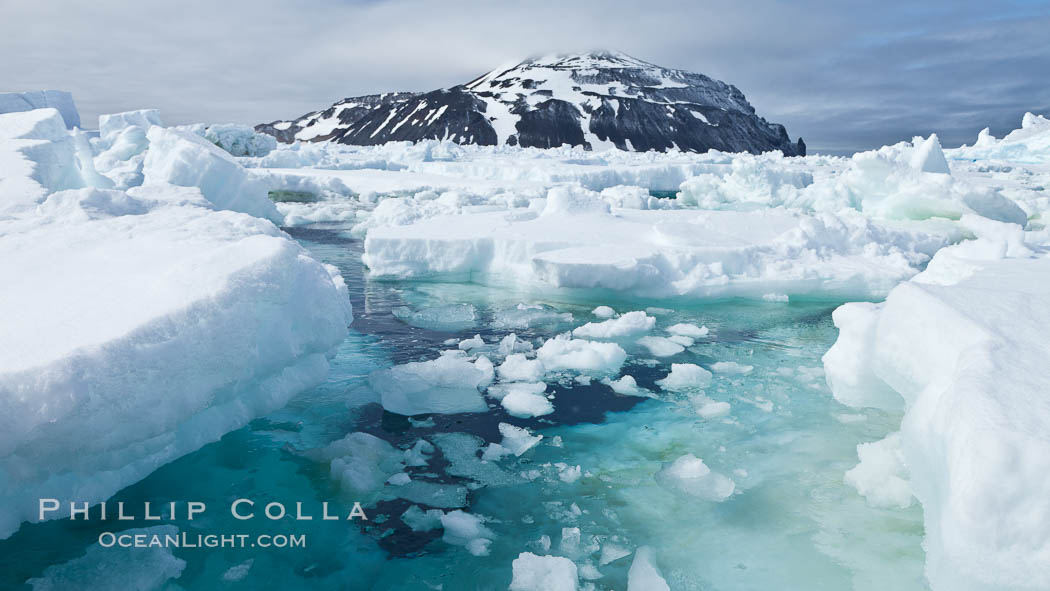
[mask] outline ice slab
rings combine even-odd
[[[967,218],[979,239],[940,251],[924,273],[894,289],[883,304],[848,304],[834,315],[841,337],[824,358],[829,383],[836,398],[850,406],[903,407],[907,410],[901,425],[900,448],[914,493],[924,507],[927,556],[926,573],[934,590],[1014,590],[1050,587],[1050,572],[1044,567],[1050,559],[1050,516],[1045,507],[1050,491],[1050,445],[1045,435],[1050,425],[1050,406],[1042,380],[1048,355],[1046,333],[1050,323],[1050,259],[1040,250],[1026,247],[1019,227]],[[906,502],[901,468],[893,463],[892,442],[861,449],[861,464],[848,478],[871,499],[899,504]]]
[[[375,226],[367,232],[364,260],[374,277],[512,282],[526,285],[607,289],[647,296],[761,297],[772,291],[793,295],[882,296],[896,283],[914,275],[937,249],[960,237],[951,225],[878,224],[855,212],[808,215],[787,210],[731,211],[658,211],[618,210],[612,214],[594,213],[529,216],[497,211],[440,215],[403,225]]]
[[[81,126],[81,120],[70,92],[57,90],[26,91],[24,92],[0,93],[0,114],[29,111],[39,109],[52,108],[57,110],[61,115],[64,125],[68,129]]]

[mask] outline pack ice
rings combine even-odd
[[[334,268],[320,264],[269,220],[280,220],[262,187],[232,157],[198,137],[160,127],[154,112],[140,112],[102,119],[102,141],[92,146],[78,131],[68,132],[61,113],[53,108],[0,115],[0,273],[7,277],[0,301],[5,318],[0,347],[0,538],[10,536],[23,522],[37,520],[37,498],[99,502],[165,464],[280,406],[296,393],[325,380],[329,352],[345,338],[352,317],[346,287]],[[131,172],[141,163],[142,185],[123,191],[95,168],[96,158]]]

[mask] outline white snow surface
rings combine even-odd
[[[91,146],[76,148],[77,132],[67,132],[56,109],[0,114],[0,273],[9,278],[0,294],[5,320],[0,342],[0,537],[7,537],[25,521],[37,520],[36,498],[99,502],[163,465],[283,405],[293,395],[326,379],[328,353],[345,338],[352,317],[346,287],[334,267],[323,266],[268,220],[218,208],[222,206],[184,177],[185,186],[156,182],[124,192],[92,185]],[[166,153],[164,141],[149,146],[156,167],[174,170],[191,166],[187,158],[206,164],[214,158],[201,149],[178,146]],[[225,170],[235,179],[246,173],[231,157]],[[209,181],[216,187],[238,186],[224,181],[214,168]]]

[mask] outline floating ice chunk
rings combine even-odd
[[[242,212],[270,220],[279,225],[283,219],[272,202],[268,199],[266,186],[255,176],[242,167],[229,154],[195,134],[154,126],[147,133],[149,144],[143,163],[144,184],[167,183],[180,186],[195,186],[216,208]]]
[[[695,389],[704,389],[710,385],[712,378],[712,374],[703,368],[694,364],[672,364],[671,370],[670,374],[663,379],[656,381],[657,385],[666,390],[675,391],[681,391]]]
[[[656,481],[666,488],[689,496],[712,501],[722,501],[729,497],[735,489],[735,484],[729,477],[713,471],[699,458],[690,453],[677,458],[673,463],[667,464],[655,475]]]
[[[120,535],[143,536],[142,540],[149,545],[156,538],[157,544],[147,547],[121,548],[119,552],[96,543],[90,546],[85,554],[69,561],[46,568],[41,577],[25,581],[36,591],[64,591],[72,589],[87,589],[103,591],[138,590],[161,589],[165,582],[180,576],[186,565],[185,561],[174,556],[170,547],[163,543],[167,536],[179,537],[179,529],[173,525],[162,525],[153,527],[115,532]]]
[[[689,337],[695,339],[703,338],[709,334],[709,329],[705,326],[701,326],[699,327],[693,324],[683,323],[678,323],[667,328],[667,332],[673,335]]]
[[[512,562],[512,581],[508,591],[578,591],[578,573],[576,565],[569,558],[550,556],[539,556],[529,552],[523,552]]]
[[[460,355],[444,354],[433,360],[422,362],[413,362],[373,372],[369,376],[369,381],[373,389],[380,394],[383,407],[388,411],[404,415],[414,415],[431,413],[444,414],[483,412],[488,408],[480,392],[491,380],[492,375],[457,351]]]
[[[484,525],[485,517],[468,513],[461,510],[456,510],[441,515],[440,520],[444,533],[442,540],[446,543],[453,545],[463,546],[472,554],[476,556],[488,556],[490,543],[495,538],[495,534]]]
[[[790,297],[786,294],[772,292],[770,293],[763,294],[762,299],[767,302],[786,303],[790,301]]]
[[[599,560],[599,565],[604,566],[630,555],[631,551],[627,548],[614,542],[607,542],[602,545]]]
[[[647,396],[651,395],[648,391],[638,386],[634,377],[629,375],[625,375],[617,380],[605,379],[601,382],[612,388],[617,394],[633,396]]]
[[[608,306],[603,305],[595,308],[591,313],[596,317],[602,319],[608,319],[613,317],[616,313],[614,309]]]
[[[414,531],[419,532],[432,530],[442,526],[442,519],[444,512],[438,509],[433,509],[425,511],[415,505],[410,505],[401,516],[402,522]]]
[[[479,458],[477,453],[483,444],[481,438],[465,433],[440,433],[433,436],[434,441],[450,464],[446,471],[450,475],[469,478],[487,486],[506,486],[520,483],[522,478],[518,475],[508,472],[488,460],[495,455],[495,451],[491,452],[488,458]],[[518,443],[523,446],[526,442],[523,438]],[[511,445],[504,440],[504,446]]]
[[[433,453],[434,449],[433,445],[426,440],[420,439],[409,449],[405,450],[404,455],[404,461],[406,466],[425,466],[429,461],[428,456]]]
[[[523,382],[534,382],[540,379],[544,373],[544,364],[537,360],[530,360],[522,353],[516,353],[507,356],[503,363],[500,365],[497,371],[501,379],[506,381]]]
[[[310,452],[309,456],[318,461],[330,461],[330,474],[333,480],[338,481],[343,489],[351,493],[366,496],[378,491],[392,475],[403,472],[404,464],[404,454],[385,441],[367,433],[355,432],[331,443],[324,448]]]
[[[546,397],[530,388],[511,388],[501,402],[503,408],[512,416],[520,418],[530,418],[547,415],[554,412],[554,407]]]
[[[697,414],[706,419],[719,418],[728,415],[731,409],[731,405],[727,402],[721,401],[715,401],[705,396],[693,401]]]
[[[859,444],[857,448],[860,464],[845,473],[845,482],[853,487],[873,506],[907,508],[914,502],[901,447],[900,433],[896,432],[879,441]]]
[[[543,435],[532,435],[528,429],[511,425],[507,423],[499,423],[498,428],[503,437],[503,439],[500,445],[515,455],[520,456],[536,445],[543,439]]]
[[[414,311],[406,307],[397,307],[392,310],[393,315],[403,322],[415,327],[438,331],[455,332],[473,328],[477,320],[477,312],[474,306],[470,304],[450,304]]]
[[[547,372],[566,371],[574,371],[598,374],[612,374],[619,371],[626,359],[626,352],[618,345],[614,343],[596,342],[579,339],[573,339],[567,335],[560,335],[546,341],[537,352],[537,357]]]
[[[572,322],[573,318],[572,314],[567,312],[562,313],[550,306],[539,304],[529,304],[519,303],[515,308],[496,311],[494,315],[493,326],[499,328],[516,328],[520,329],[538,327]]]
[[[561,539],[559,545],[559,551],[563,554],[574,556],[579,552],[581,541],[581,530],[577,527],[568,527],[561,530]]]
[[[389,484],[396,486],[401,486],[407,484],[411,482],[411,477],[407,473],[401,472],[389,477],[386,482]]]
[[[558,476],[561,481],[568,484],[574,483],[582,477],[582,470],[579,465],[571,466],[564,463],[558,463],[556,466],[558,470]]]
[[[652,329],[655,324],[655,318],[648,316],[644,311],[633,311],[624,314],[614,319],[610,319],[597,323],[588,323],[571,331],[574,337],[580,338],[613,339],[624,337],[646,332]]]
[[[254,559],[248,559],[248,560],[233,566],[226,570],[221,577],[223,581],[229,583],[241,581],[247,576],[254,563]]]
[[[489,396],[501,401],[509,394],[513,392],[519,392],[538,395],[546,392],[547,384],[543,382],[505,382],[490,386],[487,392]]]
[[[442,484],[415,479],[404,485],[396,487],[388,487],[384,490],[385,498],[400,498],[413,503],[449,509],[467,507],[467,489],[462,486],[446,484]]]
[[[479,348],[484,347],[485,344],[479,333],[470,339],[463,340],[458,343],[458,347],[460,350],[469,351]]]
[[[743,375],[751,373],[754,369],[753,366],[741,364],[730,361],[719,361],[711,365],[711,371],[715,373],[733,375]]]
[[[668,341],[679,345],[685,348],[691,347],[695,344],[695,340],[690,337],[679,335],[673,335],[669,337],[666,337]]]
[[[647,546],[641,546],[635,552],[635,557],[629,570],[627,591],[670,591],[670,588],[658,570],[653,563],[654,554],[651,548]]]
[[[500,355],[507,356],[515,353],[528,352],[533,351],[533,346],[531,342],[524,340],[518,338],[516,334],[512,333],[502,338],[498,346],[497,351]]]
[[[675,355],[684,351],[685,347],[681,344],[675,341],[670,338],[657,336],[645,336],[635,341],[649,350],[650,354],[656,357],[666,357]]]
[[[250,126],[235,124],[217,124],[207,127],[203,137],[234,156],[262,157],[266,155],[276,148],[276,140],[273,136],[256,133]]]

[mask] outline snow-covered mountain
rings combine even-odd
[[[713,150],[757,153],[779,149],[787,155],[805,155],[804,141],[791,142],[784,127],[761,118],[736,87],[700,74],[660,67],[617,52],[601,51],[583,54],[546,56],[495,69],[463,85],[421,93],[388,93],[343,99],[325,110],[309,113],[298,118],[258,125],[255,130],[275,136],[280,141],[333,141],[344,144],[371,145],[403,140],[448,139],[464,144],[507,145],[548,148],[566,144],[593,149],[615,148],[636,151],[677,149],[698,152]]]

